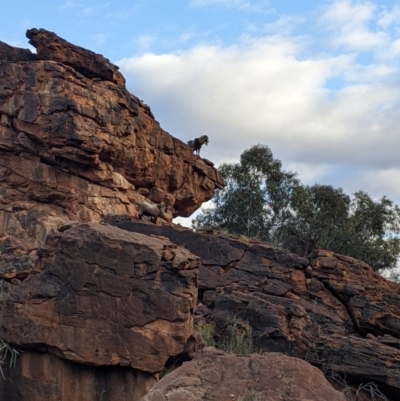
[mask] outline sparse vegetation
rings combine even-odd
[[[10,368],[16,365],[17,356],[19,355],[19,351],[14,348],[2,339],[0,339],[0,373],[4,380],[5,378],[3,370],[3,366],[8,364]],[[0,280],[0,308],[4,306],[5,300],[5,291],[4,284],[3,280]]]
[[[238,401],[259,401],[259,398],[256,391],[252,389],[250,389],[246,391],[246,392],[243,396],[238,398]]]
[[[342,376],[335,372],[330,369],[324,371],[325,376],[332,382],[336,383],[338,390],[343,393],[347,401],[363,401],[367,400],[378,401],[389,401],[387,397],[380,391],[378,387],[375,383],[371,382],[365,384],[361,383],[356,387],[349,385],[346,380],[346,375]]]
[[[233,317],[228,323],[226,331],[226,335],[224,339],[219,346],[219,348],[232,353],[246,355],[251,355],[249,354],[260,352],[254,345],[254,338],[252,329],[250,325],[246,323],[244,324],[239,324],[236,317]]]
[[[3,369],[2,369],[4,365],[8,364],[10,368],[15,367],[16,363],[17,357],[20,353],[14,348],[7,343],[0,339],[0,373],[4,380],[5,378],[4,374]]]
[[[217,346],[216,342],[214,338],[215,332],[215,323],[213,322],[201,322],[196,325],[196,329],[202,336],[207,345],[208,346],[212,346],[216,347]]]
[[[227,352],[238,354],[247,355],[260,352],[261,351],[254,346],[254,338],[252,329],[248,323],[239,323],[236,316],[233,316],[227,323],[225,334],[222,340],[218,341],[215,340],[215,322],[206,323],[208,322],[202,322],[196,325],[196,330],[200,332],[208,347],[209,346],[214,346]]]

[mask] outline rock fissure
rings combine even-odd
[[[360,326],[359,322],[357,318],[352,304],[351,303],[351,298],[346,300],[344,296],[343,296],[337,291],[328,284],[330,283],[323,283],[328,290],[337,298],[339,302],[341,302],[346,309],[349,316],[356,330],[361,336],[366,337],[368,333],[363,329]]]

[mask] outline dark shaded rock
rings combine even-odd
[[[124,400],[131,401],[138,400],[143,394],[147,394],[150,389],[157,381],[156,376],[149,373],[143,372],[127,367],[101,367],[82,365],[58,357],[50,353],[46,353],[35,350],[26,350],[18,356],[18,362],[16,367],[10,369],[7,365],[2,368],[6,378],[0,382],[0,399],[10,401],[33,400],[60,401],[71,400],[75,401],[108,400]]]
[[[32,53],[29,49],[24,49],[11,46],[1,41],[0,42],[0,60],[11,61],[11,62],[22,61],[34,61],[38,60],[37,55]]]
[[[377,384],[383,393],[397,401],[399,395],[400,381],[399,371],[400,361],[400,351],[386,345],[380,344],[375,340],[371,339],[361,339],[354,336],[347,337],[346,341],[340,336],[321,336],[315,343],[311,344],[305,356],[305,360],[326,370],[332,371],[345,377],[349,382],[353,381],[357,383],[366,383],[371,382]]]

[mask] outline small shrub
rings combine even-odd
[[[228,352],[238,354],[247,355],[260,352],[254,345],[254,339],[252,329],[249,324],[238,324],[236,317],[234,317],[228,322],[227,329],[227,334],[225,338],[220,345],[219,349],[220,348]]]
[[[258,401],[259,399],[255,390],[251,389],[250,389],[246,391],[246,392],[243,396],[238,398],[238,401]]]
[[[217,345],[215,339],[214,340],[215,328],[215,323],[213,322],[208,323],[206,322],[200,322],[196,325],[196,329],[202,336],[208,347],[209,346],[213,346],[215,347]]]

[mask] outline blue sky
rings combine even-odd
[[[121,0],[117,1],[77,0],[60,1],[50,0],[41,0],[39,5],[31,1],[21,1],[7,2],[0,29],[1,40],[22,45],[26,42],[24,35],[25,30],[32,27],[43,27],[56,33],[72,42],[100,53],[107,53],[110,59],[118,59],[139,54],[149,50],[159,53],[187,49],[199,43],[215,43],[223,45],[233,44],[243,35],[259,34],[264,30],[265,24],[272,23],[283,17],[300,18],[313,13],[326,2],[310,0],[304,2],[294,1],[191,0],[145,0],[141,1]]]
[[[51,30],[71,42],[102,54],[120,67],[127,80],[128,89],[149,104],[161,126],[173,135],[186,141],[202,134],[210,135],[210,145],[202,150],[202,156],[219,164],[224,161],[236,161],[244,150],[257,143],[269,144],[275,156],[283,161],[284,167],[298,172],[302,181],[309,184],[322,183],[342,187],[349,195],[362,188],[375,197],[386,195],[400,204],[400,3],[392,1],[339,0],[335,1],[191,0],[104,1],[80,0],[63,1],[47,0],[37,2],[17,0],[3,4],[0,40],[19,47],[28,47],[25,30],[33,27]]]

